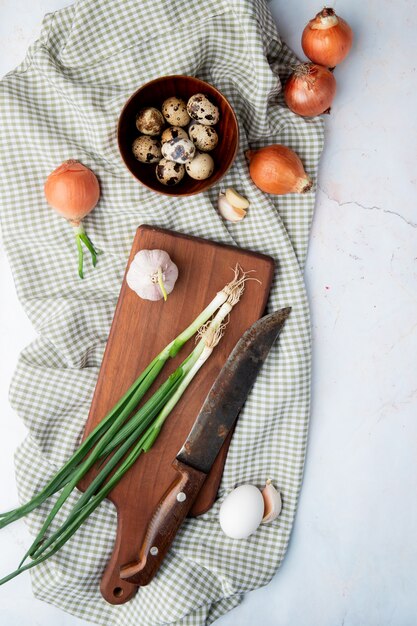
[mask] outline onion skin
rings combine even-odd
[[[297,154],[289,148],[280,144],[274,144],[257,150],[249,150],[245,153],[249,161],[249,169],[251,178],[257,187],[266,193],[277,195],[282,195],[290,193],[304,193],[310,190],[313,183],[304,170],[303,164]]]
[[[76,160],[68,160],[63,163],[50,174],[45,182],[44,189],[45,195],[49,205],[58,213],[69,221],[74,225],[79,225],[82,219],[91,212],[98,202],[100,195],[100,187],[96,176],[91,170]]]
[[[348,23],[337,15],[333,9],[325,8],[306,25],[302,35],[302,47],[304,52],[309,59],[315,63],[325,66],[329,68],[333,68],[346,58],[351,48],[353,40],[353,32]]]
[[[311,63],[305,63],[297,66],[294,71],[285,84],[284,93],[285,101],[290,110],[299,115],[305,117],[311,117],[323,114],[329,112],[336,92],[336,80],[331,71],[322,66]]]

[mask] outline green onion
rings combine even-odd
[[[0,585],[22,572],[52,556],[76,531],[86,518],[100,503],[134,463],[141,453],[149,450],[155,441],[165,421],[223,334],[224,321],[242,295],[247,275],[240,276],[240,268],[236,268],[234,279],[221,291],[198,317],[155,358],[113,408],[90,434],[83,443],[40,493],[24,506],[4,514],[0,520],[1,527],[21,517],[41,504],[56,491],[63,489],[33,543],[25,555],[18,569],[1,580]],[[197,331],[200,335],[200,340],[192,352],[141,408],[131,415],[162,369],[168,359],[176,355],[181,348]],[[47,538],[46,532],[57,514],[78,483],[99,459],[102,468],[76,503],[63,525]],[[30,563],[23,565],[28,556],[32,558]],[[211,322],[206,322],[217,311]]]
[[[203,334],[193,353],[195,358],[190,360],[188,370],[183,378],[174,394],[167,402],[151,428],[144,447],[145,452],[149,450],[152,446],[161,429],[164,422],[179,400],[199,370],[212,353],[213,349],[221,339],[224,328],[223,324],[225,319],[229,314],[233,306],[230,301],[226,301],[220,308],[216,315]]]
[[[98,494],[91,499],[88,504],[83,507],[75,518],[69,519],[67,521],[60,530],[60,535],[59,539],[55,544],[48,552],[44,552],[39,556],[25,565],[21,565],[18,569],[6,576],[0,580],[1,586],[21,573],[30,569],[46,560],[55,554],[73,535],[87,518],[118,483],[120,479],[136,461],[137,458],[132,453],[123,463]]]
[[[41,505],[44,501],[61,488],[67,482],[74,469],[86,456],[115,420],[119,423],[125,420],[149,388],[162,368],[164,363],[158,361],[158,356],[142,373],[124,395],[105,417],[88,436],[72,456],[55,475],[39,494],[27,503],[18,508],[1,515],[0,520],[0,528],[4,527],[10,523],[19,519]]]
[[[129,421],[130,433],[134,431],[134,438],[132,435],[122,438],[125,442],[107,463],[99,476],[106,477],[115,466],[114,460],[117,458],[116,464],[136,441],[138,435],[135,433],[142,432],[149,425],[178,387],[183,374],[180,366],[165,382],[157,391],[133,417]],[[109,430],[105,438],[103,438],[101,445],[96,447],[93,452],[88,458],[87,462],[80,467],[78,472],[74,472],[70,480],[67,484],[47,517],[35,540],[25,556],[23,560],[28,556],[32,555],[43,540],[46,532],[52,521],[78,482],[100,457],[107,440],[111,435]],[[98,476],[92,482],[80,499],[82,502],[95,491],[90,488],[97,483]],[[126,448],[126,440],[131,442]],[[117,447],[112,443],[111,450]],[[120,450],[124,450],[123,454],[120,457]]]
[[[73,508],[65,524],[48,539],[44,541],[45,531],[53,518],[54,508],[51,512],[33,544],[24,557],[21,566],[28,556],[36,558],[46,550],[61,534],[73,517],[82,514],[78,513],[94,494],[135,442],[140,439],[128,458],[134,456],[136,460],[142,451],[147,452],[152,446],[160,432],[163,424],[176,405],[195,376],[210,355],[222,336],[224,319],[229,315],[233,305],[226,301],[221,307],[207,328],[203,330],[201,338],[193,351],[154,395],[142,409],[146,412],[147,405],[151,403],[152,407],[156,408],[155,396],[161,395],[164,385],[170,382],[171,378],[175,377],[175,383],[171,388],[173,392],[170,397],[166,396],[166,402],[159,414],[155,410],[152,416],[148,410],[146,424],[143,419],[136,419],[136,425],[131,426],[132,420],[128,424],[130,434],[92,482]],[[143,435],[144,430],[154,416],[157,416],[154,422]],[[119,474],[121,479],[123,474]]]
[[[197,318],[157,356],[140,375],[119,401],[100,422],[84,441],[70,458],[41,491],[28,502],[13,510],[0,514],[0,529],[23,517],[42,504],[52,495],[64,487],[70,480],[79,465],[115,420],[120,425],[126,420],[155,380],[168,358],[173,358],[183,346],[218,309],[238,286],[242,280],[236,267],[234,279],[223,288]],[[103,450],[103,455],[109,453]]]

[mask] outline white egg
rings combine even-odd
[[[235,539],[245,539],[255,532],[262,520],[264,513],[264,501],[260,490],[254,485],[246,484],[238,487],[228,494],[220,508],[219,519],[222,530],[228,536]]]

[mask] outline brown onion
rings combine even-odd
[[[249,150],[245,153],[249,161],[250,176],[257,187],[266,193],[280,195],[291,193],[304,193],[310,190],[313,183],[304,170],[303,164],[297,154],[289,148],[283,145],[275,144],[255,150]]]
[[[334,76],[331,71],[322,66],[311,63],[304,63],[297,66],[292,74],[287,81],[284,91],[284,98],[290,110],[299,115],[308,117],[320,115],[329,111],[336,92],[336,81]]]
[[[74,225],[78,225],[85,216],[91,212],[99,200],[100,192],[99,184],[96,176],[91,170],[78,161],[72,159],[64,162],[49,175],[45,183],[44,188],[45,195],[50,206]]]
[[[316,15],[314,19],[310,20],[303,32],[302,39],[302,47],[304,52],[309,59],[315,63],[331,68],[333,68],[345,58],[351,49],[353,38],[353,34],[352,30],[346,21],[336,15],[335,11],[331,8],[325,8]]]
[[[49,175],[44,186],[44,191],[47,201],[52,208],[69,222],[74,228],[78,253],[78,271],[80,278],[83,278],[83,254],[82,243],[86,246],[91,255],[93,266],[97,263],[97,252],[85,231],[81,220],[91,212],[98,202],[100,195],[100,189],[98,179],[91,170],[76,160],[71,159],[64,162]]]

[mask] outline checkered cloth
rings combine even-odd
[[[273,255],[277,268],[268,310],[290,305],[294,308],[277,345],[273,348],[237,423],[216,504],[205,515],[185,521],[155,580],[124,605],[111,607],[100,595],[99,580],[112,550],[116,527],[116,512],[107,500],[54,557],[32,570],[34,595],[80,617],[103,625],[144,626],[170,624],[189,626],[208,624],[238,604],[246,592],[267,583],[278,569],[288,545],[302,479],[309,418],[310,355],[309,311],[302,275],[314,203],[314,193],[276,197],[264,195],[251,183],[244,155],[246,149],[280,142],[296,150],[314,181],[323,140],[322,120],[303,119],[291,113],[283,103],[282,84],[297,59],[281,40],[264,0],[80,0],[76,4],[45,17],[39,40],[31,46],[23,63],[3,79],[0,85],[2,119],[0,127],[0,213],[2,233],[20,300],[40,337],[21,353],[11,389],[11,402],[30,432],[16,455],[16,469],[21,501],[31,498],[80,443],[134,232],[144,222]],[[147,81],[166,74],[193,74],[215,85],[228,97],[239,119],[240,143],[237,159],[221,185],[236,187],[251,203],[247,217],[238,225],[223,221],[215,208],[219,185],[205,194],[184,198],[157,197],[133,179],[120,159],[116,139],[116,123],[122,106],[133,91]],[[86,230],[102,253],[94,270],[87,261],[85,280],[78,279],[72,229],[46,205],[42,182],[58,164],[69,158],[78,159],[99,175],[102,193],[99,205],[85,221]],[[283,512],[277,520],[261,527],[247,540],[231,540],[222,533],[218,521],[219,506],[227,493],[238,484],[251,483],[262,487],[268,475],[283,494]],[[51,502],[27,518],[31,533],[37,533]]]

